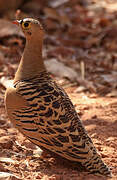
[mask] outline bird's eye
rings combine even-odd
[[[22,25],[23,29],[29,29],[30,27],[30,23],[28,22],[23,22]]]

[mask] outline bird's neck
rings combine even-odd
[[[39,41],[38,39],[33,39],[33,38],[31,39],[26,41],[26,44],[23,55],[21,59],[20,63],[18,67],[18,69],[15,75],[14,83],[18,81],[23,80],[29,79],[34,77],[39,76],[40,73],[46,70],[45,69],[44,63],[42,57],[42,47],[43,41],[40,37]]]

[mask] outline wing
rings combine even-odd
[[[79,118],[71,101],[63,89],[59,86],[53,81],[49,80],[39,84],[38,81],[34,83],[26,82],[21,82],[17,85],[18,97],[16,93],[11,97],[8,92],[6,97],[11,101],[16,98],[15,102],[17,105],[15,109],[15,104],[11,106],[13,110],[9,111],[10,103],[8,106],[8,100],[6,100],[7,104],[8,114],[10,114],[10,119],[13,118],[13,122],[24,135],[34,143],[39,146],[43,147],[52,151],[69,160],[74,161],[80,162],[88,169],[92,172],[99,172],[102,174],[110,174],[108,169],[101,159],[100,155],[97,152],[93,144],[91,139],[88,135]],[[19,104],[16,101],[22,102]],[[8,97],[10,96],[10,100]]]

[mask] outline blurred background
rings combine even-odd
[[[74,91],[77,92],[85,91],[88,93],[94,93],[103,96],[103,95],[110,96],[117,96],[117,2],[113,0],[43,0],[9,0],[0,0],[0,78],[2,78],[0,82],[1,87],[3,88],[5,79],[4,78],[13,79],[14,75],[25,45],[25,39],[23,34],[20,29],[11,23],[15,18],[21,19],[27,17],[32,17],[40,20],[43,25],[45,29],[45,34],[43,55],[48,71],[52,73],[63,86],[75,86],[79,87]],[[20,13],[16,10],[20,9]],[[1,88],[0,93],[3,93]]]

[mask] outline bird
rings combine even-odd
[[[50,75],[46,69],[43,59],[42,53],[43,45],[43,41],[45,32],[41,24],[38,20],[31,18],[25,18],[23,19],[14,21],[14,24],[18,25],[22,30],[25,36],[26,40],[25,48],[15,75],[12,87],[7,87],[5,94],[5,106],[9,119],[18,130],[32,142],[41,148],[47,150],[72,162],[79,163],[90,173],[97,175],[107,176],[111,177],[111,171],[107,165],[103,161],[99,153],[93,143],[77,113],[73,104],[69,97],[65,91]]]

